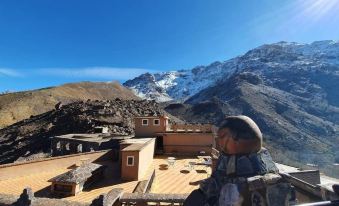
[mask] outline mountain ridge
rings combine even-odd
[[[168,103],[163,103],[166,111],[179,118],[191,122],[210,122],[218,126],[227,115],[247,115],[256,121],[264,135],[264,141],[271,150],[275,160],[286,164],[298,166],[309,163],[319,166],[330,175],[339,176],[334,164],[339,162],[339,94],[338,90],[339,86],[339,41],[320,41],[309,44],[304,44],[284,42],[263,45],[246,52],[245,54],[223,62],[215,62],[207,66],[200,66],[190,70],[184,70],[177,73],[171,72],[176,78],[167,78],[168,73],[148,75],[148,80],[140,78],[136,81],[132,80],[127,81],[124,85],[130,88],[140,96],[158,101],[163,99],[156,99],[166,94],[172,101]],[[158,81],[166,82],[171,87],[163,87]]]
[[[324,41],[316,41],[310,44],[302,44],[294,42],[285,42],[283,41],[272,44],[266,44],[250,50],[243,55],[238,56],[222,62],[218,61],[214,62],[207,66],[198,66],[191,69],[157,73],[153,74],[147,73],[141,75],[133,79],[126,81],[123,85],[133,90],[136,95],[142,98],[149,99],[154,99],[160,102],[175,100],[178,101],[184,101],[200,91],[214,84],[221,79],[227,78],[234,73],[241,71],[245,65],[242,59],[246,58],[252,61],[246,63],[254,63],[262,55],[274,55],[275,52],[285,52],[288,56],[290,58],[285,60],[299,60],[298,64],[320,64],[339,65],[339,41],[326,40]],[[283,58],[279,63],[284,64]],[[272,64],[272,67],[277,66]]]
[[[32,115],[37,115],[52,110],[57,103],[67,104],[75,101],[91,99],[103,100],[119,98],[124,99],[141,99],[136,96],[128,89],[122,86],[117,82],[79,82],[77,83],[70,83],[54,87],[50,87],[34,90],[4,94],[0,95],[0,128],[4,127],[28,118]]]

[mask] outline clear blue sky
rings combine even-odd
[[[123,0],[119,1],[109,0],[90,1],[86,0],[0,0],[0,91],[9,90],[17,91],[61,84],[67,82],[88,80],[93,81],[105,81],[116,80],[123,81],[146,71],[164,71],[182,69],[188,69],[198,65],[206,65],[216,61],[223,61],[241,54],[252,48],[262,44],[275,42],[283,40],[307,43],[312,41],[330,39],[339,40],[339,1],[335,0],[215,0]]]

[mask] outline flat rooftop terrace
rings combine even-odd
[[[204,179],[210,176],[211,172],[211,168],[204,165],[196,165],[192,167],[190,163],[201,163],[201,159],[196,156],[175,156],[175,161],[173,165],[169,166],[169,155],[155,156],[150,166],[147,170],[143,178],[138,181],[122,181],[120,175],[120,170],[119,163],[110,159],[113,153],[109,151],[103,151],[99,152],[95,152],[72,155],[61,157],[48,158],[44,160],[16,164],[0,165],[0,193],[19,196],[25,187],[30,187],[37,197],[51,197],[49,180],[70,170],[72,165],[78,164],[87,159],[98,164],[106,165],[107,167],[103,178],[75,196],[62,198],[71,201],[89,203],[103,193],[107,193],[115,188],[122,188],[125,193],[134,193],[140,181],[149,180],[154,170],[155,174],[151,188],[149,192],[157,194],[188,194],[195,189],[199,187],[199,182]],[[286,165],[276,164],[282,172],[297,172],[299,168],[291,167]],[[321,175],[321,184],[332,183],[338,180]]]
[[[17,177],[6,180],[0,181],[0,193],[7,194],[20,195],[25,187],[31,187],[34,193],[36,197],[52,197],[50,194],[50,187],[51,183],[47,181],[54,177],[70,170],[66,168],[60,168],[52,171],[38,173],[30,175]],[[120,180],[120,173],[119,168],[116,162],[101,162],[97,164],[102,164],[107,166],[104,179],[94,184],[87,189],[85,189],[80,193],[75,196],[72,196],[64,198],[63,199],[80,202],[90,202],[101,194],[109,192],[112,188],[122,188],[126,192],[132,193],[136,186],[139,181],[134,181],[124,182]]]
[[[211,173],[211,169],[204,166],[196,166],[190,169],[189,167],[189,162],[200,162],[196,157],[176,157],[176,160],[173,166],[168,166],[168,156],[156,156],[151,165],[142,179],[138,181],[122,181],[120,177],[120,170],[118,162],[108,161],[95,163],[105,165],[107,166],[105,173],[104,178],[75,196],[63,198],[70,201],[83,202],[90,202],[101,194],[106,193],[115,188],[122,188],[127,193],[133,193],[139,181],[146,180],[150,177],[153,171],[155,171],[155,177],[150,192],[157,193],[187,194],[198,187],[199,181],[207,177]],[[70,170],[68,167],[56,167],[55,165],[49,170],[42,171],[27,175],[20,175],[20,173],[7,179],[0,180],[0,193],[5,194],[20,195],[25,187],[31,187],[36,197],[51,197],[50,192],[50,187],[51,183],[47,181],[54,177]]]
[[[195,189],[199,188],[199,181],[200,181],[208,177],[211,173],[211,168],[201,165],[196,165],[192,168],[189,167],[189,163],[192,162],[199,163],[200,160],[196,157],[183,157],[177,156],[175,162],[173,166],[168,166],[168,161],[167,163],[168,156],[156,156],[153,161],[153,165],[155,169],[155,176],[150,193],[158,193],[162,194],[166,193],[181,194],[188,194]]]

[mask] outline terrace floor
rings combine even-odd
[[[155,176],[150,193],[161,193],[184,194],[188,193],[199,187],[199,181],[206,178],[211,173],[211,169],[204,166],[195,166],[192,168],[188,168],[189,162],[196,162],[200,161],[194,157],[177,157],[174,166],[168,166],[167,160],[168,156],[156,156],[153,161],[153,163],[146,172],[143,180],[149,177],[151,173],[155,170]],[[69,171],[67,168],[54,168],[48,171],[44,171],[24,176],[20,176],[0,181],[0,193],[7,194],[20,195],[25,187],[31,187],[36,197],[52,197],[50,193],[50,187],[51,183],[47,181],[56,176]],[[122,181],[120,178],[120,168],[117,162],[102,162],[98,164],[106,165],[105,177],[99,181],[75,196],[66,197],[65,199],[70,201],[85,202],[90,202],[101,194],[106,193],[115,188],[122,188],[127,193],[132,193],[137,185],[139,181]]]
[[[50,192],[50,187],[51,183],[47,181],[56,176],[68,171],[69,169],[65,168],[61,168],[51,171],[38,173],[9,179],[0,181],[0,193],[6,194],[19,195],[21,194],[24,188],[29,187],[34,191],[36,197],[51,197]],[[131,181],[125,182],[120,179],[120,173],[119,168],[117,162],[102,162],[98,164],[103,164],[107,166],[105,173],[105,178],[95,184],[84,190],[80,193],[75,196],[66,197],[64,199],[72,201],[83,202],[90,202],[101,194],[109,192],[112,188],[123,188],[125,192],[132,192],[137,185],[138,181]]]
[[[200,186],[198,182],[208,177],[211,173],[211,168],[205,166],[199,165],[194,166],[194,168],[189,169],[189,162],[193,162],[197,163],[200,161],[195,157],[175,157],[176,159],[174,166],[168,166],[167,160],[168,156],[156,156],[153,161],[153,163],[155,170],[155,178],[153,182],[152,187],[150,192],[155,193],[164,193],[181,194],[185,194],[189,193]]]

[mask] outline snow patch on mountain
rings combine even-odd
[[[148,73],[141,75],[133,80],[129,80],[124,83],[124,86],[126,86],[133,90],[135,94],[142,98],[149,99],[154,99],[159,102],[169,101],[174,100],[180,101],[184,101],[191,96],[208,87],[212,85],[216,82],[223,78],[232,74],[236,69],[236,63],[237,59],[233,59],[226,62],[215,62],[208,66],[200,66],[196,67],[191,70],[184,70],[165,72],[158,73],[152,74]]]
[[[282,70],[294,69],[311,70],[337,68],[339,65],[339,41],[317,41],[310,44],[304,44],[293,42],[281,42],[263,45],[249,51],[243,55],[223,62],[215,62],[207,66],[198,66],[190,70],[184,70],[164,72],[152,74],[146,73],[124,83],[124,86],[128,87],[134,91],[139,97],[146,99],[153,99],[159,102],[169,101],[173,100],[182,102],[201,91],[216,84],[221,80],[229,78],[232,74],[248,70],[259,73],[274,72]]]

